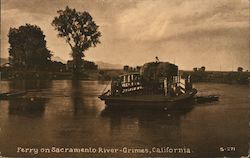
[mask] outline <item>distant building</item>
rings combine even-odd
[[[81,69],[84,70],[97,70],[98,69],[98,65],[97,65],[93,62],[91,61],[83,60],[83,64],[81,65]],[[66,70],[68,71],[72,71],[74,66],[74,61],[72,60],[68,60],[66,66]]]
[[[97,66],[94,62],[85,60],[83,61],[84,65],[84,69],[87,70],[97,70],[98,68],[98,64]]]
[[[202,68],[196,68],[198,67],[193,68],[194,73],[195,72],[199,71],[200,72],[205,72],[206,69],[205,66],[200,67]]]
[[[48,69],[51,71],[62,72],[66,71],[66,64],[65,64],[61,62],[55,61],[50,61],[48,64]]]
[[[73,60],[68,60],[66,66],[66,70],[68,71],[72,71],[73,70],[73,66],[74,64]]]

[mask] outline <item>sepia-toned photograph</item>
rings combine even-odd
[[[1,0],[0,47],[0,158],[145,158],[250,158],[250,11],[250,0],[245,0]]]

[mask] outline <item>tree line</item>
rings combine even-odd
[[[84,54],[90,47],[94,47],[100,43],[101,32],[99,31],[99,27],[95,22],[92,17],[87,11],[79,12],[66,6],[64,10],[57,11],[58,15],[54,17],[54,18],[51,24],[58,33],[58,37],[64,38],[66,42],[71,48],[71,54],[73,58],[73,71],[72,71],[75,76],[79,75],[81,67],[83,66],[83,60]],[[13,68],[24,69],[42,69],[46,67],[51,60],[52,53],[47,47],[44,33],[43,32],[40,27],[36,25],[27,24],[16,28],[10,28],[8,34],[10,47],[9,48],[9,60],[10,64]]]

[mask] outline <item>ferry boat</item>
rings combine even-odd
[[[180,75],[177,65],[167,62],[161,62],[157,61],[147,63],[142,66],[139,72],[132,72],[124,74],[116,78],[111,81],[111,88],[100,95],[99,98],[104,101],[107,106],[122,106],[139,107],[137,106],[146,107],[163,107],[165,108],[182,104],[183,103],[187,103],[187,101],[192,101],[197,92],[197,90],[193,88],[192,84],[191,77],[187,75]]]

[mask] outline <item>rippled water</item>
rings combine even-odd
[[[203,157],[226,156],[236,156],[247,155],[248,151],[248,125],[249,97],[250,91],[248,86],[220,84],[208,84],[204,83],[194,85],[198,90],[200,95],[212,94],[216,94],[220,96],[220,101],[216,102],[194,105],[187,109],[179,109],[172,111],[167,110],[125,109],[119,110],[105,109],[105,104],[98,97],[106,86],[107,82],[89,81],[81,81],[77,83],[67,80],[57,80],[53,81],[1,81],[1,91],[4,92],[10,90],[27,90],[28,92],[25,97],[8,100],[0,100],[0,151],[2,156],[25,156],[29,157],[36,156],[72,156],[81,157],[85,156],[96,157],[106,157],[110,156],[119,157],[164,156],[175,156],[190,157],[194,156]],[[155,153],[147,154],[133,153],[131,154],[120,152],[114,154],[82,153],[39,153],[34,156],[34,152],[28,153],[23,153],[17,152],[18,147],[35,148],[39,149],[56,147],[95,148],[102,147],[124,149],[124,147],[133,149],[138,148],[145,148],[150,150],[154,147],[185,148],[189,148],[192,153]],[[224,147],[233,147],[230,151]]]

